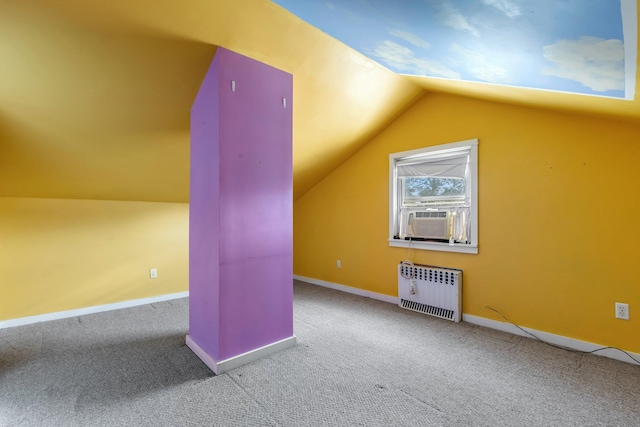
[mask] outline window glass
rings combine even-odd
[[[463,178],[448,178],[426,177],[404,177],[404,192],[403,196],[405,204],[408,202],[433,199],[433,198],[453,196],[462,197],[466,196],[466,180]]]

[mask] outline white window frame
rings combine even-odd
[[[389,245],[393,247],[400,247],[429,250],[475,254],[478,254],[478,139],[472,139],[463,141],[389,154]],[[400,185],[397,177],[396,166],[397,161],[410,157],[433,154],[434,153],[463,147],[469,147],[470,207],[470,243],[452,243],[402,240],[393,238],[397,233],[399,212],[398,199],[398,193]]]

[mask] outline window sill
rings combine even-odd
[[[402,240],[396,239],[389,239],[389,245],[393,247],[409,248],[410,243],[412,249],[425,250],[429,250],[451,252],[473,254],[478,254],[478,249],[477,245],[451,245],[446,243]]]

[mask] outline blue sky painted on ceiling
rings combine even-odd
[[[393,71],[403,74],[455,79],[622,98],[635,83],[635,58],[636,42],[626,44],[634,50],[632,57],[627,51],[627,69],[631,82],[625,80],[625,55],[621,0],[325,0],[272,0],[300,18]],[[633,13],[632,19],[625,19],[625,25],[632,23],[635,38],[635,0],[622,0],[624,6]]]

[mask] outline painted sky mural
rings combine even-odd
[[[632,95],[635,82],[635,68],[636,42],[627,43],[627,68],[625,73],[624,21],[628,38],[636,37],[635,0],[344,0],[273,0],[278,4],[312,25],[393,71],[406,74],[481,82],[622,98],[627,94]]]

